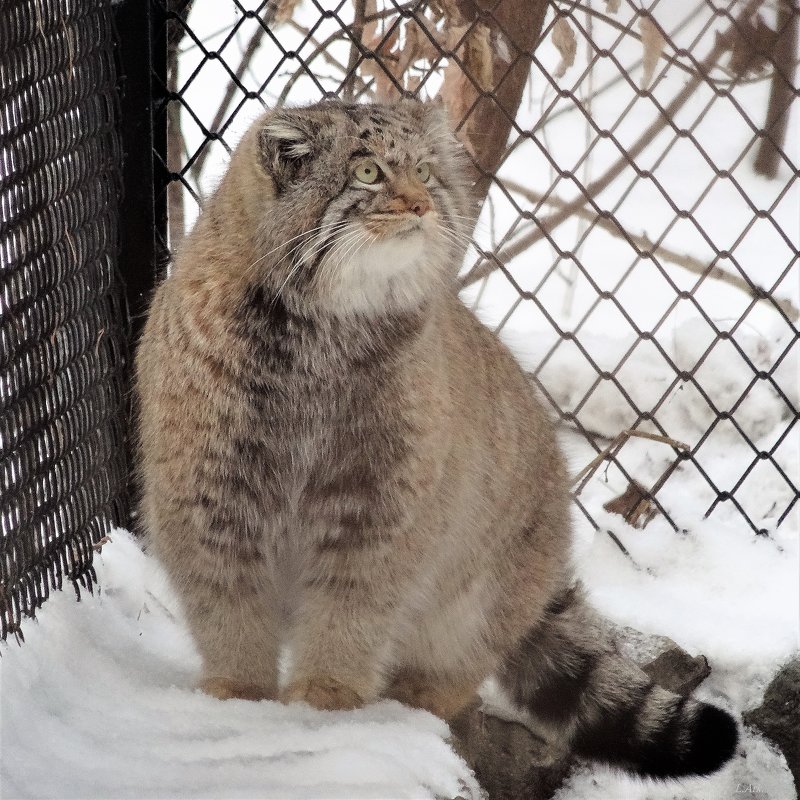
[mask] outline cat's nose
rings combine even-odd
[[[420,198],[421,199],[416,199],[411,202],[409,210],[413,213],[420,217],[424,216],[432,208],[431,203],[428,199]]]

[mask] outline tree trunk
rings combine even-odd
[[[511,129],[531,70],[532,55],[539,41],[548,5],[547,0],[462,0],[460,4],[461,13],[468,20],[481,19],[507,47],[507,54],[502,46],[494,48],[493,65],[493,85],[488,94],[479,100],[472,114],[474,121],[467,134],[477,170],[475,189],[476,201],[483,203],[496,171],[502,163]],[[510,63],[504,59],[503,55],[510,56]]]

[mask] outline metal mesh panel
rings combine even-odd
[[[109,4],[100,0],[6,0],[0,9],[0,488],[0,636],[20,635],[21,616],[31,615],[64,580],[91,589],[94,576],[92,565],[93,546],[122,515],[126,471],[122,377],[125,352],[124,316],[115,282],[120,151],[116,130],[116,79],[113,32]]]
[[[578,442],[587,480],[605,463],[632,504],[623,517],[660,513],[676,530],[688,523],[681,506],[688,490],[708,516],[721,509],[763,534],[784,523],[798,499],[796,362],[798,350],[798,141],[786,132],[797,95],[799,6],[789,0],[681,0],[550,2],[531,0],[375,0],[240,2],[150,0],[165,39],[169,24],[169,68],[162,114],[170,126],[167,153],[158,153],[170,210],[169,246],[176,246],[220,174],[231,148],[252,118],[266,106],[340,96],[359,100],[410,95],[443,97],[476,168],[476,195],[484,203],[461,276],[465,300],[479,305],[491,297],[491,326],[527,339],[529,373]],[[575,499],[591,525],[602,527],[604,495],[581,481]],[[770,431],[758,428],[763,408],[770,408]],[[768,505],[757,488],[762,483],[772,488]]]

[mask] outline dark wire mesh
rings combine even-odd
[[[786,133],[797,96],[799,9],[793,0],[597,0],[546,2],[542,0],[358,0],[320,1],[150,0],[170,54],[163,112],[170,128],[167,151],[155,154],[165,175],[170,217],[169,243],[174,248],[195,217],[245,126],[264,107],[331,96],[383,100],[404,93],[443,97],[476,168],[476,192],[485,204],[461,278],[467,301],[477,302],[493,293],[506,304],[490,322],[500,334],[511,327],[528,332],[535,353],[528,360],[529,373],[569,429],[578,434],[590,472],[611,468],[632,507],[612,507],[629,521],[658,512],[677,530],[694,518],[681,510],[688,491],[707,517],[724,507],[759,533],[769,533],[798,509],[797,427],[798,278],[798,142]],[[578,483],[576,503],[593,526],[604,526],[602,496]],[[759,430],[756,407],[770,409],[770,433]],[[570,147],[569,125],[582,131],[580,147]],[[689,424],[676,419],[675,408],[688,409]],[[761,485],[770,485],[773,499],[765,505]],[[613,347],[604,340],[606,329],[615,331]],[[571,307],[560,312],[562,289]]]
[[[121,155],[117,133],[115,47],[109,3],[102,0],[6,0],[0,7],[0,489],[0,637],[17,634],[22,616],[31,615],[64,580],[91,590],[95,576],[92,566],[93,546],[122,518],[126,469],[122,371],[125,360],[125,319],[115,278]]]

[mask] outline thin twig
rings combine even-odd
[[[569,16],[574,19],[575,12],[578,10],[584,11],[588,15],[599,20],[628,37],[641,42],[643,37],[634,31],[629,26],[619,22],[603,12],[582,3],[576,3],[573,8],[571,3]],[[693,66],[682,63],[677,57],[666,54],[662,54],[661,58],[670,64],[690,74],[695,74]],[[587,37],[590,43],[594,41],[591,36]]]
[[[305,37],[315,48],[314,52],[321,56],[328,64],[335,67],[345,74],[348,69],[344,64],[329,53],[327,48],[322,46],[320,42],[311,34],[311,30],[307,27],[293,20],[288,20],[288,24]],[[306,59],[307,64],[311,59]]]
[[[616,76],[597,88],[594,93],[589,95],[584,102],[591,104],[592,100],[597,99],[623,81],[630,81],[629,74],[639,69],[643,63],[643,58],[639,58],[623,71],[618,72]],[[546,115],[542,114],[540,119],[530,132],[534,133],[563,115],[576,112],[576,105],[563,105],[560,109],[554,110]],[[703,10],[703,5],[697,5],[694,10],[681,20],[669,34],[670,42],[689,25]],[[527,140],[527,136],[519,135],[509,147],[503,157],[503,164],[512,151],[523,141]]]
[[[267,8],[262,19],[259,19],[259,24],[249,41],[242,55],[240,62],[235,71],[235,79],[229,82],[213,119],[209,130],[214,134],[218,133],[224,122],[240,82],[255,54],[258,50],[266,31],[267,26],[273,21],[276,9],[275,4],[270,4]],[[191,174],[198,185],[207,158],[211,149],[207,144],[199,154],[191,168]]]
[[[320,42],[285,84],[276,101],[276,106],[280,106],[284,105],[291,90],[299,78],[308,73],[308,67],[315,59],[321,55],[324,57],[328,48],[333,42],[346,37],[346,29],[339,29]]]
[[[612,540],[624,555],[638,568],[640,568],[639,566],[631,554],[618,537],[612,531],[608,529],[604,529],[604,531]]]
[[[617,455],[627,441],[631,438],[642,438],[670,445],[681,452],[688,452],[691,448],[686,444],[669,437],[642,431],[629,429],[618,434],[608,446],[597,454],[574,478],[573,483],[576,487],[574,491],[575,496],[579,495],[583,490],[592,476],[603,461],[615,459]]]
[[[412,0],[403,4],[396,3],[396,0],[392,0],[392,4],[387,8],[370,14],[366,14],[364,20],[366,23],[371,22],[375,22],[382,19],[409,11],[414,11],[419,9],[419,0]]]
[[[685,444],[669,437],[637,430],[629,429],[618,434],[605,449],[600,452],[575,476],[572,485],[576,487],[572,493],[575,498],[581,493],[603,461],[614,461],[624,445],[633,437],[646,439],[669,445],[682,452],[687,452],[691,449]],[[650,490],[645,492],[646,496],[652,498],[665,482],[674,469],[677,461],[673,460],[668,466]],[[636,565],[635,560],[616,535],[605,527],[604,532],[609,536],[622,553]]]
[[[343,99],[349,102],[353,101],[356,73],[360,56],[359,46],[362,42],[365,22],[366,0],[354,0],[354,20],[350,29],[352,33],[348,63],[345,73],[345,78],[343,86]]]
[[[311,55],[298,68],[294,73],[290,73],[288,80],[276,102],[276,106],[283,105],[288,97],[289,92],[299,78],[308,73],[308,67],[317,56],[322,57],[327,63],[340,71],[342,75],[348,75],[348,67],[329,53],[328,46],[335,38],[343,38],[346,32],[341,30],[324,42],[320,42],[312,36],[309,28],[298,23],[291,19],[288,23],[300,33],[304,35],[315,48]],[[362,78],[356,72],[352,74],[353,82],[358,84],[359,90],[362,93],[366,86]],[[340,83],[339,79],[331,76],[331,80]]]
[[[769,300],[773,307],[779,308],[794,322],[800,321],[800,310],[788,299],[774,297],[761,287],[748,281],[717,266],[709,266],[708,263],[688,254],[678,252],[662,245],[655,245],[647,236],[623,231],[619,223],[613,220],[600,217],[590,209],[580,208],[574,212],[574,216],[593,222],[596,226],[633,245],[638,249],[641,257],[646,253],[700,276],[720,281],[745,293],[750,297],[757,300]],[[546,197],[514,181],[505,179],[503,184],[506,188],[523,196],[531,202],[537,204],[542,202],[560,209],[568,206],[567,202],[551,195]]]

